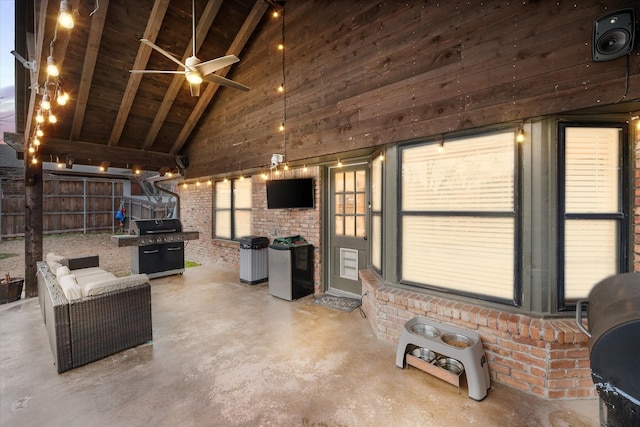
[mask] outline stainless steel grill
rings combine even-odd
[[[133,235],[112,236],[112,241],[119,247],[131,246],[131,266],[132,274],[145,273],[151,278],[184,273],[184,241],[198,239],[200,234],[196,231],[183,232],[182,224],[179,219],[156,219],[152,220],[133,220]]]

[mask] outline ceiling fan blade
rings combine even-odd
[[[234,55],[228,55],[223,57],[218,58],[198,64],[194,67],[203,75],[207,75],[212,73],[220,69],[228,66],[235,63],[239,62],[239,59]]]
[[[191,96],[198,97],[200,96],[200,84],[190,83],[189,82],[190,86]]]
[[[208,81],[214,83],[224,86],[244,91],[248,91],[251,88],[238,83],[215,74],[210,74],[202,77],[203,79]]]
[[[160,53],[172,61],[184,68],[187,68],[186,65],[181,62],[177,59],[171,54],[163,49],[159,47],[147,39],[142,38],[144,39],[140,39],[140,41],[159,52]]]
[[[185,74],[185,71],[167,70],[129,70],[131,74],[132,73],[150,73],[169,74]]]

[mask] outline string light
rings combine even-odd
[[[517,133],[516,137],[516,141],[519,143],[520,143],[524,142],[525,138],[525,134],[524,130],[523,125],[521,125]]]
[[[40,105],[43,111],[48,111],[52,108],[51,107],[49,96],[48,94],[45,94],[42,99]]]
[[[303,167],[303,172],[305,172],[305,174],[308,170],[305,164]]]
[[[43,123],[45,121],[44,116],[41,109],[39,109],[36,116],[36,122],[39,123]]]
[[[444,141],[441,141],[438,148],[438,152],[440,153],[444,152]]]
[[[75,25],[74,21],[71,7],[67,0],[62,0],[60,4],[60,10],[58,20],[59,24],[63,27],[68,29],[72,29]]]
[[[60,105],[66,105],[69,99],[69,96],[67,92],[60,88],[60,89],[56,98],[57,103]]]
[[[33,157],[32,160],[32,164],[38,164],[38,159],[35,157]]]
[[[59,74],[59,70],[57,66],[56,62],[53,56],[51,54],[47,59],[47,72],[48,76],[53,77],[57,77]]]
[[[337,165],[338,167],[342,167],[343,165],[340,159],[339,158]]]
[[[39,123],[36,127],[36,136],[39,137],[43,137],[44,135],[44,133]]]
[[[187,182],[184,182],[183,184],[183,188],[185,188],[186,190],[187,186]]]
[[[57,117],[51,112],[50,111],[48,118],[49,123],[53,124],[57,123]]]
[[[208,186],[212,186],[213,182],[210,178],[207,182],[207,184]]]

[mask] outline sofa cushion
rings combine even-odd
[[[55,272],[57,280],[58,280],[59,282],[62,277],[70,274],[70,270],[65,266],[61,266],[56,269]]]
[[[46,262],[50,269],[55,272],[54,266],[52,265],[57,264],[61,264],[60,262],[63,258],[63,257],[54,253],[51,252],[46,254],[45,259]]]
[[[59,279],[59,284],[62,289],[64,294],[68,301],[73,301],[77,300],[82,299],[83,295],[82,289],[78,285],[74,274],[67,274]]]
[[[84,289],[86,285],[91,283],[114,279],[117,277],[111,273],[106,271],[99,268],[95,268],[97,269],[90,272],[84,272],[82,271],[86,269],[78,270],[74,270],[74,273],[79,286]],[[82,272],[82,274],[77,273]]]
[[[129,276],[105,280],[89,283],[84,286],[84,296],[86,297],[98,295],[142,284],[148,282],[150,278],[145,274],[137,274]]]

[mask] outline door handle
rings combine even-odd
[[[158,250],[150,250],[148,251],[147,250],[143,251],[144,254],[148,254],[157,253],[160,251]]]

